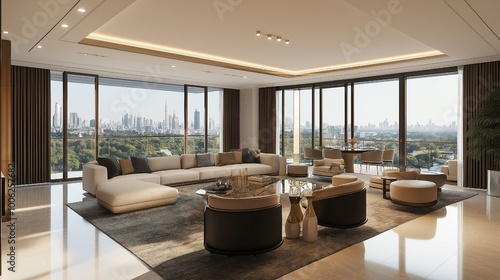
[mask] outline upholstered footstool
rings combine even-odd
[[[392,203],[408,206],[425,207],[434,206],[437,202],[437,188],[435,183],[429,181],[417,180],[400,180],[390,183],[390,195]]]
[[[435,183],[439,191],[443,185],[447,182],[447,175],[441,172],[435,172],[431,173],[426,172],[422,172],[417,176],[418,178],[416,179],[421,180],[430,181]]]
[[[289,164],[287,167],[288,171],[287,172],[288,176],[295,177],[308,177],[308,166],[304,164]]]
[[[178,190],[174,188],[154,183],[152,183],[136,180],[121,180],[113,182],[108,182],[100,184],[96,192],[96,197],[99,205],[107,209],[113,213],[122,213],[176,203],[178,196]]]
[[[348,183],[356,181],[358,179],[356,176],[347,174],[339,174],[341,175],[336,175],[332,176],[332,185],[335,186],[339,186]]]

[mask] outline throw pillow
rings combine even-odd
[[[240,149],[233,149],[230,151],[241,151],[242,153],[242,163],[252,163],[254,162],[249,153],[249,148],[244,148]]]
[[[228,165],[230,164],[234,164],[235,162],[234,157],[234,153],[232,152],[226,152],[222,153],[219,153],[218,156],[219,161],[218,166]]]
[[[260,149],[249,149],[249,153],[250,157],[252,160],[251,162],[256,163],[260,163]]]
[[[211,161],[211,157],[210,153],[205,153],[203,154],[196,154],[197,166],[200,167],[213,166],[212,162]]]
[[[151,170],[147,162],[147,158],[131,157],[132,164],[134,169],[134,173],[151,173]]]
[[[97,161],[99,165],[106,167],[108,179],[110,179],[121,174],[120,166],[118,160],[113,156],[110,156],[106,157],[101,157],[97,158]]]
[[[134,173],[134,170],[133,165],[131,159],[119,159],[119,161],[121,169],[123,175]]]
[[[236,164],[241,164],[242,162],[242,151],[233,151],[234,155],[234,159]]]

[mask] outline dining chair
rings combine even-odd
[[[382,162],[383,160],[383,167],[388,166],[393,167],[393,163],[394,159],[395,151],[394,149],[389,149],[391,150],[384,150],[383,153]]]
[[[383,155],[383,151],[379,150],[372,150],[374,151],[369,151],[361,153],[359,158],[361,162],[360,163],[360,172],[362,169],[362,165],[365,164],[366,168],[367,173],[368,171],[368,165],[375,165],[377,168],[377,176],[378,174],[378,166],[383,166],[383,159],[382,161]]]
[[[320,150],[315,149],[311,148],[305,148],[303,149],[304,153],[304,159],[307,160],[311,161],[311,163],[315,160],[321,159],[323,158],[322,151]]]
[[[336,149],[330,149],[326,148],[324,149],[323,150],[323,158],[336,159],[342,159],[342,152],[340,150]]]

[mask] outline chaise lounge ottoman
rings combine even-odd
[[[176,203],[178,196],[178,190],[174,188],[154,183],[145,182],[137,180],[120,180],[117,181],[100,184],[96,192],[96,197],[99,205],[107,209],[113,213],[121,213]]]

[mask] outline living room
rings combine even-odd
[[[165,128],[158,124],[156,128],[173,130],[168,118],[174,119],[173,111],[184,125],[175,131],[176,137],[162,134],[160,139],[176,139],[173,145],[151,148],[157,152],[178,154],[197,151],[191,140],[202,139],[201,152],[221,152],[236,148],[252,147],[283,156],[293,162],[303,162],[303,144],[285,146],[283,139],[296,139],[281,132],[286,124],[287,104],[296,97],[300,112],[309,107],[313,111],[300,121],[310,121],[306,146],[339,146],[328,141],[335,139],[346,145],[348,139],[357,138],[361,145],[373,145],[373,138],[358,133],[360,117],[373,116],[380,110],[363,110],[359,103],[368,98],[360,89],[365,84],[371,90],[380,83],[391,82],[394,89],[386,99],[389,105],[381,110],[394,117],[388,121],[393,138],[384,140],[384,145],[393,145],[398,154],[396,166],[415,166],[418,153],[408,153],[408,146],[399,144],[407,141],[409,124],[405,116],[424,109],[412,105],[425,90],[407,95],[412,78],[449,77],[449,73],[462,83],[454,96],[463,104],[451,111],[458,117],[456,142],[444,144],[456,147],[454,157],[459,159],[459,178],[456,186],[449,184],[451,189],[462,188],[473,189],[481,194],[455,206],[463,210],[480,202],[486,213],[476,220],[482,221],[496,215],[496,198],[485,195],[487,181],[486,168],[494,168],[499,165],[487,157],[477,162],[466,155],[467,130],[461,129],[473,115],[477,97],[486,89],[498,86],[499,39],[494,36],[498,30],[490,13],[496,4],[432,2],[414,3],[410,1],[374,1],[369,4],[358,1],[334,1],[310,4],[286,9],[297,17],[302,9],[310,9],[326,22],[307,23],[312,27],[298,26],[289,21],[293,16],[280,15],[289,27],[281,26],[274,16],[282,7],[277,3],[250,3],[243,1],[206,1],[195,7],[188,4],[139,1],[55,1],[34,2],[22,8],[13,1],[2,1],[2,24],[2,40],[10,41],[12,66],[49,70],[49,83],[56,84],[61,97],[59,114],[50,86],[44,101],[44,124],[27,136],[18,127],[32,127],[40,114],[37,109],[13,109],[21,122],[9,127],[5,125],[6,103],[2,93],[2,171],[8,175],[7,165],[15,161],[20,185],[31,185],[35,202],[26,203],[19,196],[20,213],[34,212],[32,216],[25,216],[24,221],[45,220],[43,227],[27,233],[21,230],[26,224],[18,228],[18,239],[39,243],[29,238],[51,232],[41,239],[56,236],[60,230],[68,234],[75,230],[66,224],[75,222],[98,232],[99,239],[90,238],[84,242],[113,242],[66,207],[65,203],[83,200],[82,184],[72,159],[70,144],[74,140],[99,139],[89,144],[95,158],[115,146],[108,144],[124,135],[116,129],[105,130],[104,112],[113,108],[112,100],[120,97],[119,92],[107,103],[103,102],[105,91],[93,97],[94,88],[101,90],[113,81],[130,82],[129,96],[139,98],[144,85],[163,85],[174,97],[168,100],[155,100],[162,108],[153,110],[165,120]],[[84,123],[95,132],[70,137],[53,133],[53,115],[64,115],[66,125],[71,123],[71,106],[95,114]],[[155,24],[162,18],[161,11],[167,11],[170,18],[157,29],[174,32],[165,26],[183,26],[180,33],[166,33],[164,42],[142,37],[137,32]],[[41,142],[29,150],[20,140],[31,137],[61,143],[60,179],[53,177],[52,148]],[[65,75],[71,92],[72,77],[91,88],[87,103],[74,99],[64,108]],[[328,110],[340,112],[341,133],[331,137],[323,132]],[[52,232],[46,217],[63,214],[57,221],[65,226]],[[321,100],[330,89],[345,97],[342,102]],[[18,259],[31,263],[21,257],[37,247],[25,244]],[[226,98],[229,89],[239,93],[232,106]],[[137,35],[127,43],[110,40],[123,37],[128,33]],[[219,121],[220,130],[212,135],[211,126],[210,118]],[[257,25],[247,18],[253,15],[267,19]],[[326,21],[333,12],[344,25]],[[263,102],[262,95],[275,96],[275,103]],[[317,35],[324,40],[325,49],[317,49]],[[422,11],[429,12],[429,22],[422,22]],[[239,120],[230,130],[224,121]],[[205,107],[188,107],[200,101],[208,103]],[[167,106],[180,98],[186,105]],[[266,103],[277,111],[261,111]],[[208,31],[199,32],[201,22],[206,23]],[[241,41],[241,46],[228,48],[234,41]],[[19,193],[28,192],[29,187],[19,186]],[[113,250],[124,251],[120,245],[114,244]],[[138,113],[143,117],[150,113],[144,109]],[[188,16],[181,11],[200,11]],[[154,14],[149,5],[160,6]],[[8,86],[19,87],[14,78]],[[385,121],[372,118],[372,125]],[[69,260],[62,257],[55,267]],[[135,21],[130,20],[133,15],[143,15]],[[403,56],[416,53],[425,56],[419,57]],[[394,60],[374,61],[387,56]],[[341,17],[333,11],[347,11]],[[116,115],[122,120],[123,112],[118,110]],[[78,160],[79,168],[88,162]],[[129,111],[138,103],[133,99]],[[209,107],[212,102],[224,107]],[[434,165],[421,166],[431,171]],[[441,19],[442,15],[448,16],[445,24]],[[460,35],[451,32],[460,27]],[[307,102],[302,102],[301,96],[308,96]],[[197,124],[196,111],[199,115],[201,124]],[[440,110],[428,107],[429,113]],[[191,53],[177,51],[190,48]],[[356,170],[356,176],[367,176]],[[444,109],[440,116],[450,113]],[[331,45],[337,48],[334,56]],[[423,84],[434,84],[426,79]],[[150,44],[137,44],[141,40]],[[49,186],[38,188],[41,183]],[[36,202],[37,195],[42,201]],[[209,53],[213,56],[200,56]]]

